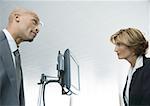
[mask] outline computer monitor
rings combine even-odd
[[[58,55],[59,59],[58,66],[62,66],[58,69],[61,69],[59,73],[61,74],[59,74],[60,78],[60,84],[62,87],[62,94],[78,94],[80,90],[80,76],[79,69],[79,65],[75,59],[72,55],[72,54],[69,49],[66,49],[64,53],[63,58],[62,57],[60,59],[60,55],[61,56],[63,55],[59,52],[59,56]]]

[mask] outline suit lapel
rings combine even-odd
[[[127,77],[125,85],[123,92],[123,98],[125,105],[126,106],[127,106],[127,104],[125,98],[126,87],[127,85],[128,77]]]
[[[11,83],[13,88],[17,91],[17,87],[16,78],[15,69],[12,56],[11,53],[10,46],[9,48],[8,42],[3,32],[0,32],[1,37],[3,37],[3,39],[1,41],[1,45],[0,45],[2,49],[3,47],[2,54],[2,60],[4,64],[4,66],[6,70],[6,72]]]

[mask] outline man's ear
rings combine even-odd
[[[19,14],[15,14],[15,20],[17,23],[20,22],[20,15]]]

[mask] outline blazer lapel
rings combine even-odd
[[[132,87],[135,83],[136,80],[138,76],[137,77],[137,72],[141,71],[142,69],[143,71],[143,66],[137,69],[136,70],[133,74],[132,77],[130,86],[129,91],[129,93]],[[143,61],[143,63],[144,63],[144,62]]]
[[[127,106],[127,104],[125,98],[126,87],[127,85],[128,77],[127,77],[125,85],[123,92],[123,98],[125,105],[126,106]]]

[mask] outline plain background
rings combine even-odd
[[[145,35],[149,41],[149,17],[150,5],[148,0],[140,1],[133,0],[127,1],[126,0],[120,1],[84,1],[45,1],[41,0],[37,1],[33,0],[33,1],[26,0],[22,1],[12,0],[0,0],[0,28],[2,29],[6,27],[8,15],[9,15],[10,11],[16,7],[23,7],[35,10],[39,15],[41,20],[44,24],[40,32],[34,42],[30,43],[21,43],[20,48],[22,59],[22,63],[24,78],[25,89],[26,103],[27,106],[36,106],[38,101],[39,91],[39,85],[37,85],[40,79],[42,73],[53,76],[57,76],[56,63],[57,65],[57,54],[59,50],[63,53],[65,49],[69,48],[78,61],[80,66],[80,76],[81,90],[79,95],[75,96],[61,96],[61,87],[57,84],[49,84],[46,90],[46,106],[102,106],[119,106],[119,96],[122,96],[122,90],[124,86],[125,81],[127,72],[130,65],[124,60],[118,60],[117,56],[114,52],[114,45],[109,42],[110,36],[120,29],[123,28],[134,27],[140,29]],[[71,104],[69,103],[71,100]]]

